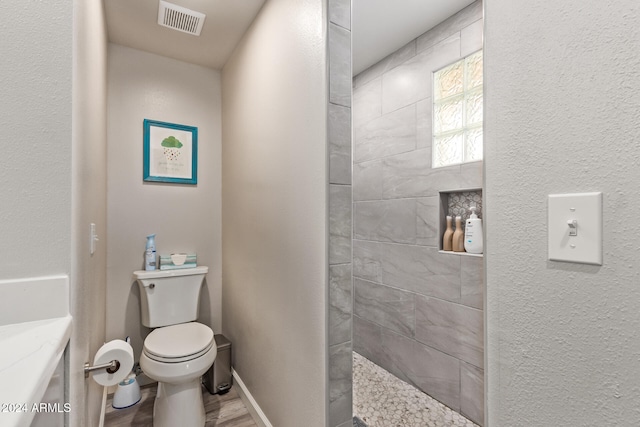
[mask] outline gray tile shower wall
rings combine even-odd
[[[329,173],[328,191],[329,217],[329,280],[328,287],[329,309],[328,329],[329,351],[329,384],[328,391],[329,413],[329,427],[339,427],[352,424],[352,303],[353,297],[352,278],[352,171],[351,84],[352,80],[351,63],[351,0],[328,0],[328,13],[329,101],[327,115],[328,119]]]
[[[352,178],[353,182],[353,344],[354,350],[479,424],[483,423],[483,259],[439,253],[440,191],[482,188],[482,162],[431,169],[432,100],[432,72],[482,48],[482,2],[477,1],[360,74],[353,79],[353,113],[354,141]]]

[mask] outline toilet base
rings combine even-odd
[[[205,415],[200,376],[190,381],[177,384],[173,384],[158,382],[156,397],[154,404],[153,415],[153,427],[203,427],[205,424]]]

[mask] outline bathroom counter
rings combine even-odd
[[[28,426],[35,415],[38,411],[39,405],[51,378],[63,354],[71,334],[72,317],[68,315],[63,317],[17,323],[0,326],[0,426]],[[48,408],[43,411],[63,410],[63,408]]]

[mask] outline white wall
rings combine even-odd
[[[106,80],[107,58],[107,37],[102,0],[80,0],[74,2],[73,115],[72,183],[71,266],[71,311],[74,318],[70,350],[70,392],[68,400],[73,410],[69,416],[70,425],[76,427],[98,425],[102,393],[102,388],[91,380],[84,380],[83,363],[93,360],[96,351],[105,341],[106,248],[106,109],[107,95]],[[95,223],[100,240],[95,253],[91,256],[89,248],[90,223]]]
[[[28,277],[63,273],[68,274],[70,269],[71,157],[72,55],[72,0],[58,0],[47,2],[1,2],[0,7],[0,51],[2,55],[0,74],[2,80],[0,109],[2,141],[2,151],[0,173],[0,246],[0,279]]]
[[[74,319],[68,366],[70,382],[68,400],[72,409],[68,420],[71,426],[97,425],[101,389],[90,381],[85,381],[82,371],[83,362],[91,359],[104,338],[104,305],[105,245],[101,245],[96,256],[90,257],[87,251],[89,222],[97,222],[100,235],[104,236],[106,200],[104,150],[106,138],[106,36],[101,1],[85,1],[59,0],[47,2],[1,2],[0,7],[0,48],[3,58],[0,68],[3,84],[0,89],[3,144],[0,178],[4,184],[0,187],[0,271],[1,279],[57,274],[70,274],[70,309]]]
[[[108,138],[107,161],[108,184],[107,317],[107,339],[131,337],[137,361],[149,329],[140,324],[139,288],[133,279],[132,272],[143,268],[143,256],[147,234],[156,233],[157,253],[194,252],[198,254],[198,264],[210,267],[201,296],[200,321],[211,326],[216,333],[221,331],[221,151],[220,72],[207,68],[116,45],[110,43],[108,74]],[[196,186],[143,182],[143,122],[144,118],[198,127],[198,182]]]
[[[328,84],[326,76],[326,27],[324,23],[324,2],[308,0],[281,0],[267,2],[223,70],[223,311],[223,331],[233,344],[234,367],[272,424],[279,427],[324,426],[326,422],[327,362],[326,331],[327,291],[327,144],[326,119]]]
[[[622,0],[612,4],[594,0],[571,0],[559,2],[514,2],[510,0],[485,0],[485,160],[486,264],[488,332],[488,425],[493,426],[640,426],[640,329],[638,252],[640,199],[638,195],[640,118],[640,4],[634,0]],[[601,267],[547,261],[547,195],[553,193],[585,192],[603,191],[604,263]]]

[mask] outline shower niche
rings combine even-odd
[[[475,205],[478,218],[483,219],[483,227],[484,223],[482,200],[482,188],[474,188],[472,189],[463,189],[443,191],[439,192],[440,205],[438,249],[439,247],[439,253],[462,256],[483,257],[483,254],[472,254],[464,252],[443,251],[443,237],[446,230],[446,216],[451,216],[453,228],[455,232],[455,217],[460,216],[462,220],[461,223],[463,230],[465,222],[471,214],[470,207]]]

